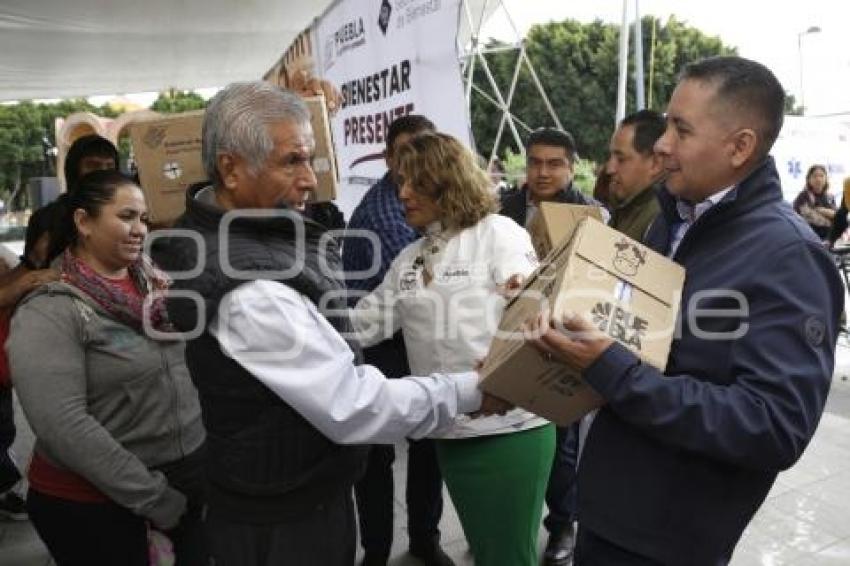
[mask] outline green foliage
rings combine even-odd
[[[115,111],[106,106],[97,108],[83,99],[72,99],[49,104],[43,103],[24,102],[8,105],[0,105],[0,196],[10,208],[15,204],[20,208],[25,205],[25,191],[17,189],[26,184],[30,176],[55,175],[54,163],[44,157],[45,145],[51,147],[55,146],[55,120],[75,112],[86,111],[107,117],[115,117]],[[17,192],[15,203],[8,202],[9,197]]]
[[[519,186],[525,177],[526,163],[525,157],[520,152],[515,152],[508,148],[505,152],[505,156],[502,161],[505,168],[505,174],[508,180],[512,185]]]
[[[150,108],[156,112],[167,113],[177,113],[206,108],[206,102],[201,96],[194,92],[187,92],[170,89],[167,91],[161,92]]]
[[[802,106],[798,105],[795,96],[788,94],[785,99],[784,110],[786,115],[801,116],[804,114]]]
[[[586,195],[592,196],[594,186],[596,179],[596,163],[590,160],[579,158],[574,165],[574,176],[573,181],[576,188]]]
[[[46,162],[44,156],[44,137],[51,148],[55,146],[55,120],[77,112],[86,111],[103,117],[114,118],[120,113],[107,105],[96,107],[84,99],[74,99],[51,103],[24,102],[0,106],[0,198],[11,208],[22,209],[27,205],[25,191],[18,188],[25,186],[30,176],[55,175],[54,164],[51,160]],[[205,108],[206,103],[201,96],[193,92],[176,91],[172,89],[161,94],[151,107],[155,112],[174,113]],[[119,152],[124,160],[129,155],[129,140],[125,137],[119,141]],[[16,193],[15,203],[9,203],[9,197]]]
[[[618,74],[619,26],[598,21],[586,24],[571,20],[532,26],[525,43],[528,56],[563,126],[575,135],[580,156],[599,162],[605,158],[609,139],[614,127]],[[662,111],[675,85],[677,73],[687,63],[707,56],[734,53],[734,49],[723,45],[719,38],[709,36],[671,17],[665,24],[648,15],[642,21],[645,78],[648,84],[650,73],[650,56],[654,59],[653,81],[647,88],[647,99],[652,101],[652,108]],[[554,125],[527,69],[523,66],[520,72],[515,95],[511,108],[514,114],[531,128]],[[472,125],[478,152],[490,155],[498,126],[498,112],[481,94],[473,91],[472,110]],[[508,92],[519,51],[506,51],[485,56],[502,93]],[[488,94],[493,94],[489,82],[479,64],[474,75],[474,82]],[[630,76],[627,105],[630,111],[635,108],[633,63],[630,59]],[[503,134],[498,153],[505,156],[507,149],[518,150],[512,136]],[[654,51],[652,45],[653,25],[656,32]],[[502,45],[491,40],[489,46]]]
[[[592,196],[593,189],[596,178],[596,164],[592,161],[588,159],[579,158],[574,165],[574,176],[573,181],[575,186],[582,192],[588,195]],[[508,148],[502,161],[505,168],[506,176],[510,183],[516,186],[520,186],[524,182],[526,166],[526,161],[523,155]]]

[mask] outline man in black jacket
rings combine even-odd
[[[584,195],[573,185],[574,166],[576,157],[576,145],[572,135],[568,132],[552,128],[541,128],[530,134],[526,147],[526,183],[518,190],[506,194],[501,203],[501,213],[513,219],[526,228],[540,203],[546,201],[585,205],[599,204],[591,198]]]
[[[592,325],[576,316],[564,321],[537,320],[547,330],[536,344],[582,372],[584,378],[607,402],[593,421],[584,445],[579,473],[579,525],[574,565],[613,564],[715,566],[728,563],[741,534],[766,497],[779,471],[791,467],[800,457],[818,425],[830,385],[844,290],[830,256],[807,226],[783,199],[775,164],[768,153],[782,126],[785,92],[775,76],[761,64],[737,57],[717,57],[687,65],[667,107],[667,130],[656,144],[667,174],[666,188],[660,195],[661,213],[648,232],[646,243],[687,268],[681,303],[681,323],[664,372],[644,364],[629,350],[594,331]]]

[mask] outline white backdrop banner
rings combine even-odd
[[[339,0],[320,18],[315,27],[314,52],[317,73],[336,86],[344,96],[342,108],[331,120],[342,186],[337,203],[348,213],[366,190],[385,173],[386,168],[382,153],[385,147],[387,128],[398,117],[409,114],[423,114],[433,121],[439,130],[451,134],[470,146],[469,124],[456,45],[460,13],[460,0]]]
[[[783,193],[786,200],[792,201],[804,187],[806,172],[811,165],[818,164],[826,167],[830,184],[830,191],[836,198],[836,203],[840,205],[841,199],[843,178],[850,176],[850,115],[831,117],[806,117],[786,116],[782,130],[771,151],[776,161],[776,165],[782,182]]]

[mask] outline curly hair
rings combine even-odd
[[[399,186],[408,182],[413,190],[434,200],[440,209],[443,226],[449,229],[463,229],[474,225],[489,214],[498,211],[498,204],[488,176],[478,165],[475,155],[454,137],[441,133],[426,132],[416,136],[398,150],[397,160],[400,179]]]

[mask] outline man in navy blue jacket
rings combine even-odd
[[[656,143],[667,173],[666,190],[659,195],[662,212],[648,232],[647,243],[687,268],[682,298],[681,329],[673,343],[665,372],[643,364],[629,350],[601,335],[578,316],[554,323],[542,317],[531,326],[545,326],[545,334],[534,343],[581,371],[585,380],[608,401],[592,423],[582,453],[579,474],[579,521],[575,565],[615,564],[726,565],[743,531],[767,495],[779,471],[789,468],[798,460],[817,427],[830,386],[840,313],[843,307],[843,287],[829,255],[809,228],[783,200],[779,177],[769,152],[783,122],[784,91],[774,75],[760,64],[737,57],[717,57],[687,65],[668,105],[666,133]]]

